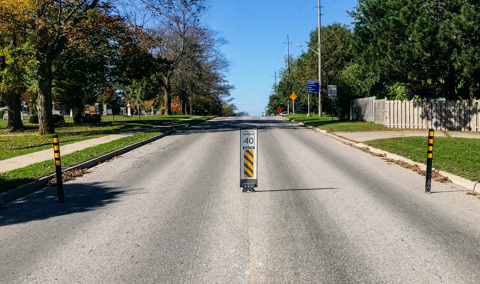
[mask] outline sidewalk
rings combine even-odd
[[[40,151],[0,161],[0,173],[6,172],[25,167],[35,163],[41,162],[49,160],[53,160],[53,147],[51,149]],[[87,148],[111,142],[125,137],[132,136],[139,133],[145,132],[145,129],[141,129],[122,133],[108,135],[101,137],[82,141],[62,146],[60,140],[60,150],[61,156],[69,154]],[[169,128],[173,125],[187,121],[194,120],[201,116],[197,116],[190,118],[186,118],[167,122],[161,125],[146,129],[149,131],[156,129],[156,130],[160,129]]]
[[[384,139],[388,138],[409,137],[415,137],[413,136],[422,137],[428,137],[428,131],[426,128],[425,131],[383,131],[361,132],[332,132],[332,134],[345,138],[352,141],[358,142],[362,142],[370,140]],[[434,137],[448,137],[461,138],[480,139],[480,132],[470,132],[452,131],[448,131],[448,136],[444,131],[438,130],[434,133]]]

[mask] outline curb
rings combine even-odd
[[[114,151],[92,159],[66,169],[62,170],[62,173],[67,171],[87,168],[91,168],[99,164],[109,160],[116,156],[118,156],[135,149],[155,141],[176,132],[179,129],[183,129],[188,127],[179,127],[138,142],[135,143]],[[50,174],[50,175],[40,178],[37,180],[10,190],[6,192],[0,194],[0,207],[5,204],[29,194],[30,194],[46,186],[48,181],[55,177],[55,173]],[[197,124],[197,125],[209,120],[214,118],[209,118],[202,122]]]
[[[299,122],[298,124],[313,130],[317,133],[321,133],[342,143],[351,146],[361,148],[366,148],[370,151],[376,154],[382,154],[386,158],[402,161],[414,165],[418,165],[422,170],[426,170],[426,165],[422,163],[416,162],[402,156],[397,155],[383,150],[372,147],[365,144],[352,141],[339,136],[334,134],[327,133],[327,131]],[[438,171],[438,173],[448,178],[453,182],[451,183],[461,187],[467,190],[474,190],[476,182],[471,181],[459,176],[443,171]],[[290,121],[296,123],[298,123],[292,120],[287,118],[281,117],[284,120]]]

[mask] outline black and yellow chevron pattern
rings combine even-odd
[[[244,177],[253,177],[254,169],[254,154],[253,150],[245,150],[244,153]]]

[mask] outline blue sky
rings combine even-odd
[[[210,8],[207,14],[206,21],[210,28],[219,32],[230,43],[220,48],[225,56],[233,65],[227,75],[227,81],[236,88],[232,92],[233,102],[240,111],[244,111],[253,116],[259,116],[264,112],[275,81],[274,74],[283,68],[287,52],[287,35],[289,36],[290,46],[290,54],[295,57],[301,54],[302,48],[295,45],[308,43],[310,32],[317,28],[317,0],[210,0]],[[322,26],[337,22],[350,25],[352,20],[345,11],[352,11],[357,4],[357,0],[322,0]]]

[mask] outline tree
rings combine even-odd
[[[62,53],[58,57],[53,65],[53,71],[55,87],[53,88],[55,100],[73,107],[77,118],[83,114],[85,104],[92,104],[102,99],[98,95],[106,94],[105,90],[110,89],[113,93],[115,86],[125,86],[131,84],[133,80],[139,80],[152,73],[153,58],[145,45],[144,39],[145,35],[140,30],[129,27],[121,17],[112,15],[112,7],[106,6],[101,6],[92,11],[81,27],[77,27],[75,34],[71,35],[69,42]]]
[[[89,13],[98,6],[99,0],[84,1],[76,0],[71,1],[65,0],[52,1],[42,0],[35,1],[34,13],[31,14],[34,20],[34,32],[37,64],[38,86],[38,98],[37,105],[39,121],[39,134],[45,134],[54,133],[54,126],[52,116],[52,83],[53,79],[52,66],[53,62],[61,53],[68,42],[69,37],[82,22],[88,19]],[[101,5],[110,5],[106,2]]]
[[[166,115],[171,115],[171,110],[172,88],[171,81],[173,76],[183,57],[187,52],[190,46],[189,38],[195,31],[198,26],[201,13],[205,10],[204,0],[171,0],[167,1],[159,0],[142,0],[156,17],[160,25],[157,31],[157,35],[155,39],[157,43],[155,54],[156,58],[159,60],[157,76],[163,80],[164,92],[165,99]]]
[[[7,130],[12,131],[18,131],[24,128],[21,115],[21,97],[26,91],[35,89],[35,85],[32,80],[35,78],[34,69],[34,61],[35,55],[31,40],[28,36],[27,30],[30,23],[28,16],[28,12],[31,8],[31,4],[27,1],[13,1],[1,0],[0,5],[0,96],[6,104],[9,110]]]
[[[424,0],[420,1],[404,0],[379,1],[375,0],[361,0],[355,11],[350,14],[355,18],[354,39],[354,50],[359,64],[365,72],[374,72],[380,76],[385,85],[393,85],[399,82],[404,84],[409,92],[410,97],[416,95],[433,98],[442,97],[448,99],[469,98],[478,91],[480,64],[472,58],[480,58],[479,48],[479,20],[478,3],[470,0],[460,1],[443,1]]]
[[[282,78],[278,86],[274,86],[268,107],[268,114],[274,114],[278,107],[285,109],[290,102],[290,96],[294,91],[297,96],[295,103],[295,112],[307,112],[308,104],[308,95],[306,92],[306,80],[318,80],[318,55],[312,50],[318,50],[318,32],[316,28],[310,33],[309,50],[298,57],[290,60],[290,74],[287,74],[286,69],[281,70]],[[326,110],[330,110],[331,100],[327,100],[327,84],[339,84],[339,79],[343,69],[353,60],[351,50],[351,41],[352,35],[347,26],[336,23],[321,28],[322,37],[325,41],[322,45],[322,87],[321,91],[322,101],[322,105]],[[347,110],[349,105],[350,94],[345,92],[339,87],[337,98],[337,113],[344,113],[343,109],[345,104],[344,101],[348,101]],[[311,109],[317,109],[318,103],[317,96],[311,96]]]
[[[0,50],[0,94],[5,101],[9,111],[8,118],[8,124],[6,129],[9,131],[18,131],[23,130],[24,127],[22,122],[21,109],[21,96],[28,90],[34,88],[34,83],[32,82],[35,76],[33,72],[34,68],[34,50],[32,45],[27,42],[15,48],[9,47]]]
[[[136,101],[137,108],[138,114],[138,119],[140,119],[140,105],[142,101],[150,100],[156,96],[155,83],[151,81],[153,76],[149,77],[145,77],[139,80],[133,80],[131,84],[123,88],[127,97]]]
[[[186,112],[186,101],[190,102],[190,109],[189,113],[223,115],[225,106],[226,108],[231,103],[230,92],[233,88],[224,78],[224,72],[228,70],[230,64],[225,58],[218,48],[227,43],[217,32],[206,29],[196,29],[194,33],[188,39],[190,43],[188,51],[183,57],[179,65],[172,78],[172,94],[179,97],[182,103],[182,113]]]

